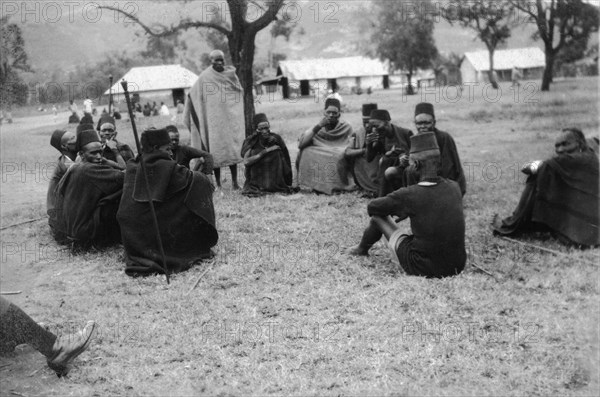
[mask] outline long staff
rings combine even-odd
[[[112,93],[113,77],[111,73],[109,76],[109,97],[108,110],[108,114],[112,116],[112,111],[111,113],[112,107],[112,103],[113,101],[112,97]]]
[[[157,217],[152,199],[151,197],[145,161],[142,152],[140,141],[138,135],[128,90],[126,81],[122,79],[121,84],[123,88],[134,135],[136,145],[140,160],[141,170],[144,177],[146,193],[148,197],[149,201],[152,218],[162,259],[162,269],[166,276],[167,283],[170,283],[169,275],[164,251]]]

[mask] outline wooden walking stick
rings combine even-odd
[[[137,131],[132,107],[127,87],[127,82],[123,79],[120,84],[123,88],[129,114],[132,125],[133,132],[138,153],[140,161],[141,171],[144,177],[146,193],[148,197],[150,208],[159,248],[162,260],[162,269],[166,276],[167,283],[170,283],[169,275],[164,251],[157,217],[150,192],[148,177],[145,161],[143,156],[139,137]]]
[[[112,115],[112,111],[111,113],[112,107],[112,101],[113,103],[112,97],[112,93],[113,77],[111,73],[109,76],[109,94],[108,113],[111,117]]]

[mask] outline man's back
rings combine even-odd
[[[411,242],[411,258],[419,269],[425,275],[450,275],[462,271],[466,260],[465,243],[465,225],[460,188],[456,182],[439,177],[436,184],[428,186],[418,184],[397,190],[384,197],[373,200],[368,206],[368,212],[370,216],[377,215],[382,216],[395,215],[402,219],[410,217],[412,231],[414,236]]]

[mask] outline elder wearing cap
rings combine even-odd
[[[213,170],[213,156],[208,152],[186,145],[180,145],[180,133],[175,125],[169,125],[165,128],[169,135],[171,143],[171,148],[173,155],[173,159],[179,164],[189,168],[191,160],[197,159],[193,168],[194,172],[199,170],[205,174],[212,174]]]
[[[60,243],[65,242],[66,237],[65,230],[64,221],[62,217],[62,204],[56,189],[60,180],[71,166],[74,164],[77,158],[76,141],[76,133],[69,131],[60,129],[54,131],[51,137],[50,143],[52,147],[59,151],[61,155],[58,159],[52,176],[49,183],[47,194],[47,207],[48,221],[51,232],[56,241]]]
[[[349,178],[350,168],[344,154],[349,138],[353,131],[351,126],[344,121],[340,120],[341,112],[341,106],[340,101],[334,98],[329,98],[325,100],[324,116],[318,124],[305,132],[300,136],[298,146],[300,150],[296,161],[298,185],[321,193],[332,194],[336,192],[351,191],[357,189],[353,179]]]
[[[349,143],[345,150],[345,157],[348,162],[356,183],[369,197],[377,197],[379,190],[379,183],[378,176],[380,155],[376,155],[374,159],[369,163],[366,159],[366,141],[367,131],[371,131],[370,124],[370,118],[371,112],[377,108],[377,103],[368,103],[362,105],[362,125],[350,135]]]
[[[366,209],[371,217],[369,225],[365,230],[359,245],[348,249],[347,254],[368,256],[368,251],[383,235],[387,239],[394,258],[408,275],[431,277],[443,277],[456,275],[463,270],[466,262],[465,239],[465,225],[460,188],[456,182],[439,176],[440,160],[440,151],[433,133],[423,133],[411,137],[411,145],[409,161],[411,166],[418,170],[421,179],[417,184],[398,189],[384,197],[372,200]],[[409,218],[412,235],[404,235],[390,216],[397,216],[399,221]]]
[[[394,187],[385,178],[385,173],[388,168],[396,166],[403,170],[408,164],[408,154],[410,147],[410,137],[414,134],[410,130],[403,128],[391,123],[391,118],[389,112],[383,109],[376,109],[371,112],[370,119],[370,123],[371,131],[367,134],[366,141],[366,160],[373,163],[378,156],[378,175],[379,189],[378,196],[382,197],[394,190]]]
[[[102,156],[102,146],[99,138],[92,126],[80,130],[77,135],[76,146],[82,161],[71,166],[60,181],[57,189],[62,198],[62,212],[65,223],[66,234],[75,247],[86,249],[92,246],[99,247],[120,242],[120,233],[116,217],[116,212],[119,203],[124,177],[124,173],[108,163]]]
[[[254,115],[253,124],[255,132],[244,141],[241,152],[245,166],[245,182],[242,194],[249,196],[260,196],[270,192],[278,192],[291,193],[292,173],[290,156],[286,145],[280,135],[271,132],[269,121],[264,113]]]
[[[116,162],[123,169],[125,168],[126,162],[134,158],[134,154],[129,145],[120,142],[116,139],[117,135],[115,120],[110,116],[105,116],[102,123],[99,128],[99,133],[103,150],[102,154],[104,158]]]
[[[436,128],[436,122],[432,103],[418,103],[415,108],[415,125],[417,129],[417,134],[428,133],[433,133],[440,149],[441,163],[440,175],[444,178],[456,181],[460,187],[461,193],[464,197],[466,190],[466,180],[455,142],[450,134]],[[406,169],[393,168],[386,170],[386,179],[390,181],[396,186],[400,185],[404,186],[413,184],[419,182],[419,174],[410,168]]]
[[[215,214],[212,200],[214,188],[210,181],[205,175],[178,164],[171,157],[171,140],[166,129],[150,129],[143,132],[141,138],[142,154],[127,164],[123,193],[117,215],[121,230],[125,250],[126,264],[125,272],[130,276],[144,276],[163,272],[162,261],[150,208],[150,199],[154,203],[167,266],[170,273],[185,271],[198,262],[214,255],[211,249],[218,241],[218,234],[215,225]],[[145,178],[141,170],[141,156],[145,163],[150,193],[148,197]]]
[[[191,131],[191,146],[210,153],[214,159],[214,171],[217,187],[221,188],[221,175],[220,168],[228,166],[231,172],[233,189],[239,189],[237,178],[237,164],[242,162],[240,152],[245,136],[245,124],[243,100],[243,91],[234,66],[225,65],[224,53],[218,49],[210,52],[211,66],[202,72],[192,87],[185,101],[183,120],[185,126]]]

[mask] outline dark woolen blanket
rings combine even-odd
[[[576,243],[586,245],[600,245],[599,222],[599,165],[598,158],[591,150],[584,153],[557,156],[544,162],[538,171],[537,184],[537,195],[532,215],[532,221],[543,223],[564,235]]]
[[[197,261],[211,256],[211,248],[218,242],[218,235],[215,225],[215,216],[212,198],[214,187],[204,174],[194,172],[170,159],[169,155],[160,151],[145,155],[152,200],[156,211],[168,269],[174,273],[187,270]],[[126,254],[126,273],[131,276],[146,275],[162,273],[162,259],[160,254],[143,177],[140,168],[140,156],[127,163],[123,194],[117,215],[121,227],[122,239]]]

